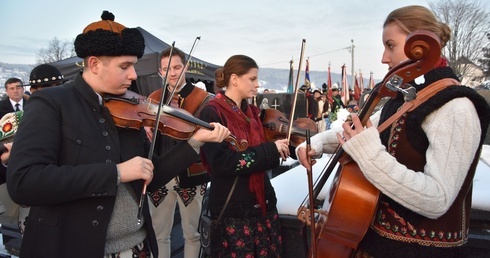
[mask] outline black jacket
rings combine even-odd
[[[8,97],[0,101],[0,118],[2,118],[5,114],[10,113],[15,111],[11,103],[9,98]],[[23,105],[25,109],[25,107],[27,103],[27,98],[23,98]]]

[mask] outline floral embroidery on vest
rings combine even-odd
[[[394,123],[391,129],[390,136],[390,141],[391,139],[389,146],[389,153],[393,156],[395,156],[397,147],[398,147],[399,133],[401,132],[402,128],[406,121],[407,115],[407,113],[405,113]]]
[[[385,208],[378,209],[375,219],[376,221],[373,229],[381,235],[398,241],[417,243],[424,245],[430,245],[442,247],[457,246],[461,245],[463,236],[462,231],[456,232],[444,232],[440,231],[438,232],[432,231],[428,232],[423,228],[418,229],[403,218],[398,215],[394,210],[390,208],[389,203],[381,202],[380,205]],[[391,225],[386,217],[395,218],[402,227],[395,225]]]

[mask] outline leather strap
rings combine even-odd
[[[194,86],[194,87],[190,94],[185,97],[183,103],[182,108],[194,115],[203,102],[205,101],[209,94],[208,92],[198,87]]]
[[[235,188],[236,184],[238,180],[238,175],[235,179],[231,189],[224,205],[217,219],[218,222],[221,218],[230,200]]]
[[[457,85],[461,83],[454,79],[450,78],[445,78],[435,82],[424,88],[424,89],[417,93],[417,98],[409,102],[405,102],[399,109],[399,110],[384,122],[377,128],[379,133],[383,132],[383,131],[389,127],[403,115],[404,113],[409,112],[415,109],[420,105],[440,91],[450,86]]]

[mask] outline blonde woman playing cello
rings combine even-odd
[[[376,127],[396,112],[404,101],[401,95],[388,101],[380,112],[374,114],[364,128],[357,115],[352,114],[352,123],[344,123],[341,130],[320,133],[312,137],[310,156],[332,151],[340,144],[345,152],[355,161],[368,181],[381,191],[374,217],[366,234],[351,257],[465,257],[464,245],[467,241],[468,226],[471,197],[471,183],[475,170],[472,164],[478,160],[481,146],[488,126],[489,108],[485,100],[474,91],[466,87],[458,86],[450,86],[426,101],[416,109],[401,117],[386,130],[379,134]],[[382,62],[392,68],[408,59],[404,52],[405,40],[410,33],[420,29],[429,31],[437,35],[443,48],[450,37],[451,30],[446,24],[439,22],[431,11],[421,6],[407,6],[392,11],[384,22],[382,39],[384,47]],[[418,92],[435,82],[444,78],[459,79],[441,56],[434,68],[410,83]],[[296,149],[301,164],[306,165],[306,150],[303,144]]]

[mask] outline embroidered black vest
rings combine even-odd
[[[381,138],[387,149],[400,163],[415,171],[423,171],[426,162],[425,155],[429,142],[421,127],[426,116],[452,99],[460,97],[467,97],[473,102],[479,115],[482,131],[479,148],[462,186],[454,202],[446,213],[437,219],[430,219],[414,212],[404,207],[385,195],[381,195],[375,217],[370,228],[383,237],[404,243],[415,243],[425,246],[443,247],[460,246],[467,242],[469,222],[469,214],[471,207],[472,181],[479,158],[481,148],[489,122],[489,107],[485,100],[475,91],[464,86],[451,86],[437,94],[425,102],[414,111],[403,116],[387,130],[381,134]],[[435,69],[425,76],[426,81],[424,85],[416,86],[418,91],[442,77],[457,77],[455,76],[446,76],[453,71],[445,67]],[[380,124],[394,113],[403,102],[398,99],[388,101],[381,116]]]

